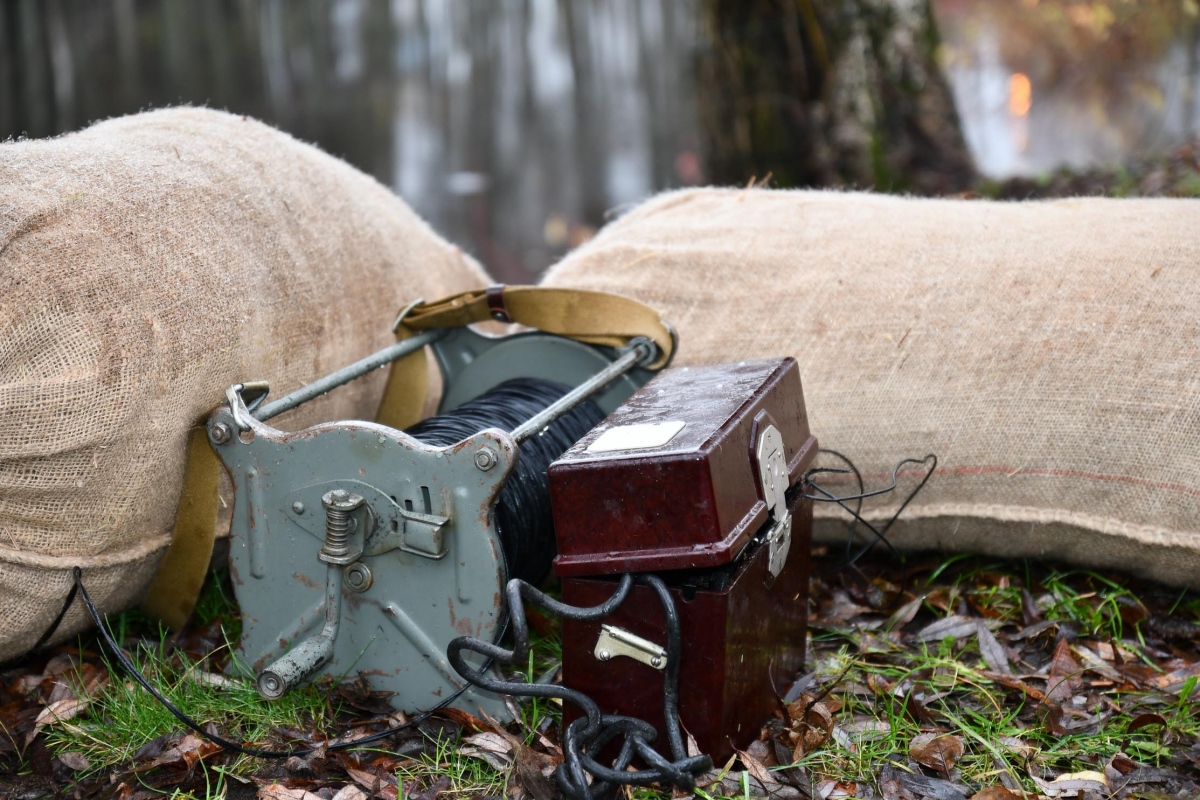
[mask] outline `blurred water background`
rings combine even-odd
[[[925,192],[962,190],[978,180],[1042,177],[1059,168],[1120,170],[1129,160],[1169,151],[1200,131],[1200,34],[1195,0],[1153,2],[1058,0],[816,0],[772,5],[770,0],[526,0],[5,0],[0,18],[0,137],[42,137],[77,129],[97,119],[179,103],[204,104],[262,118],[355,164],[392,187],[439,231],[481,259],[502,281],[527,282],[620,209],[662,189],[712,182],[743,183],[772,171],[774,185],[851,185]],[[813,75],[899,63],[880,52],[831,61],[830,51],[853,49],[880,14],[930,16],[930,26],[886,28],[890,37],[927,37],[941,74],[936,80],[901,68],[899,83],[916,88],[903,95],[883,93],[871,118],[886,118],[901,103],[923,108],[942,80],[954,107],[935,110],[960,137],[970,162],[952,182],[911,180],[923,157],[919,145],[879,158],[873,137],[863,145],[872,160],[865,170],[820,167],[854,133],[837,121],[830,96],[847,81],[813,82]],[[770,113],[781,116],[782,145],[772,151],[756,126]],[[779,147],[809,160],[799,168],[775,167]],[[825,124],[825,146],[803,132]],[[776,77],[766,86],[762,61]]]

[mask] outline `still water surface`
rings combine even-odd
[[[706,46],[701,0],[495,0],[489,3],[430,0],[225,0],[186,3],[175,0],[7,0],[0,18],[0,136],[45,136],[82,127],[92,120],[180,102],[205,104],[263,118],[350,161],[396,189],[434,227],[483,261],[499,280],[525,283],[622,208],[659,190],[704,182],[704,159],[695,100],[694,71],[697,53]],[[936,0],[948,71],[968,145],[981,172],[993,176],[1035,174],[1062,164],[1078,167],[1108,162],[1197,135],[1200,107],[1194,91],[1199,43],[1195,26],[1116,54],[1095,41],[1055,62],[1050,32],[1034,18],[997,15],[984,0]],[[1080,77],[1116,57],[1123,68],[1107,72],[1101,89]]]

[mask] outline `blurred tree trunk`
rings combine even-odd
[[[699,57],[698,100],[711,180],[732,185],[773,172],[773,183],[784,187],[837,185],[932,194],[962,191],[974,183],[975,173],[963,139],[953,99],[937,63],[938,33],[929,0],[703,0],[702,13],[711,47]]]

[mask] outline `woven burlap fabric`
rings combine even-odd
[[[1080,199],[1023,203],[916,199],[830,192],[708,189],[667,194],[646,203],[611,224],[552,270],[544,284],[625,293],[660,308],[681,332],[680,365],[789,354],[799,359],[812,429],[823,446],[845,453],[864,471],[870,486],[882,485],[901,456],[939,455],[938,472],[906,512],[892,536],[897,545],[1053,559],[1080,565],[1114,567],[1170,583],[1200,586],[1200,201]],[[835,507],[820,506],[818,535],[828,540],[844,535]],[[896,498],[866,505],[871,520],[889,516]]]
[[[418,297],[437,297],[486,284],[479,266],[437,236],[386,188],[337,159],[253,120],[204,109],[179,108],[112,120],[54,140],[0,144],[0,515],[0,661],[28,648],[55,615],[70,584],[70,568],[81,565],[90,591],[105,611],[127,607],[143,594],[167,542],[180,490],[188,430],[222,399],[225,387],[243,380],[270,379],[275,397],[392,342],[390,323],[401,304]],[[289,429],[333,418],[372,418],[382,390],[383,371],[272,422]],[[77,604],[58,639],[84,627]]]

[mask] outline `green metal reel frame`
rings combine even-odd
[[[210,440],[235,485],[229,559],[234,590],[243,615],[243,633],[236,652],[241,668],[258,676],[260,694],[275,697],[303,680],[367,678],[374,690],[391,692],[391,706],[406,712],[429,709],[465,685],[446,660],[446,645],[460,634],[492,640],[501,624],[507,571],[494,520],[494,503],[520,452],[510,432],[489,429],[445,449],[428,446],[397,430],[371,422],[328,422],[295,432],[280,431],[260,421],[310,398],[276,400],[274,413],[264,414],[260,398],[248,408],[238,387],[232,387],[228,404],[215,410],[209,420]],[[429,345],[444,379],[440,411],[449,410],[512,378],[533,376],[578,387],[615,362],[619,352],[535,331],[494,337],[467,327],[440,332]],[[349,523],[348,557],[331,559],[323,549],[329,513],[322,499],[337,489],[363,499]],[[638,369],[621,374],[590,398],[609,414],[650,378],[650,371]],[[508,716],[502,698],[470,687],[453,705],[475,713],[480,707],[496,718]]]

